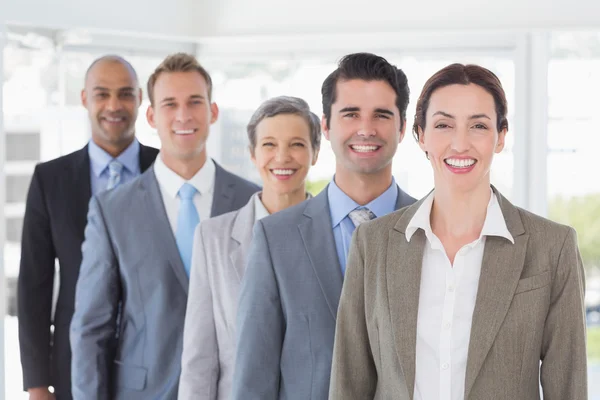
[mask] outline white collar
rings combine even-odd
[[[257,221],[265,217],[270,215],[270,214],[262,202],[261,198],[260,197],[261,194],[257,194],[254,200],[255,216],[255,221]]]
[[[488,204],[486,216],[479,240],[484,236],[497,236],[505,238],[514,244],[514,240],[508,229],[501,209],[496,196],[490,187],[491,195],[490,200]],[[432,239],[433,235],[430,222],[430,215],[434,197],[434,191],[432,191],[423,202],[414,215],[407,226],[405,234],[407,240],[409,243],[413,235],[419,228],[423,229],[429,241],[433,243]]]
[[[211,158],[207,158],[206,161],[200,170],[188,181],[183,178],[165,165],[160,153],[156,159],[154,165],[154,171],[158,182],[169,196],[175,199],[176,198],[181,187],[186,182],[196,188],[201,195],[207,194],[212,192],[214,187],[216,167]]]

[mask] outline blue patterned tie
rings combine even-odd
[[[190,272],[192,252],[194,231],[200,220],[195,206],[193,202],[193,198],[197,191],[192,185],[186,183],[182,185],[179,191],[180,203],[176,234],[176,241],[182,261],[188,276]]]
[[[116,160],[112,160],[108,165],[109,171],[109,178],[108,182],[107,189],[108,190],[112,189],[119,185],[121,181],[121,173],[123,169],[123,164]]]
[[[349,213],[349,217],[353,223],[356,228],[361,224],[365,222],[376,218],[375,214],[366,207],[359,207]]]

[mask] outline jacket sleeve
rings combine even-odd
[[[585,292],[585,282],[583,265],[577,243],[576,232],[570,227],[563,243],[552,284],[550,308],[547,317],[543,335],[542,349],[541,382],[545,399],[550,400],[568,399],[577,400],[587,399],[586,323],[584,298]]]
[[[51,341],[51,317],[56,254],[51,231],[51,222],[47,207],[43,181],[41,176],[40,165],[35,168],[29,189],[26,204],[22,234],[20,267],[18,281],[18,316],[20,351],[23,374],[23,382],[24,390],[36,387],[47,387],[53,385],[50,377]]]
[[[75,309],[70,328],[70,335],[72,354],[72,393],[75,400],[93,399],[102,400],[109,400],[113,367],[115,337],[118,306],[121,294],[118,264],[110,239],[110,234],[106,226],[100,203],[95,196],[90,203],[88,215],[88,223],[85,230],[85,238],[82,248],[83,257],[75,295]]]

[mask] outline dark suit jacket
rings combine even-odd
[[[23,226],[20,269],[18,284],[18,314],[20,347],[24,390],[35,387],[53,386],[58,400],[71,399],[71,354],[69,342],[69,326],[74,308],[75,288],[82,259],[81,247],[84,237],[89,202],[91,197],[90,161],[87,145],[80,150],[36,166],[29,189]],[[154,161],[158,153],[158,149],[140,145],[139,155],[140,171],[145,171]],[[60,286],[54,320],[51,320],[54,275],[56,258],[60,266]],[[51,325],[54,325],[54,334],[51,334]]]

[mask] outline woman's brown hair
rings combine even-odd
[[[504,129],[508,130],[507,109],[507,102],[505,93],[501,83],[497,76],[489,70],[483,67],[471,64],[466,65],[456,63],[447,66],[432,76],[425,84],[417,102],[413,128],[413,136],[419,141],[419,127],[424,131],[426,124],[426,114],[432,94],[438,89],[455,84],[460,84],[464,85],[473,84],[477,85],[481,87],[491,94],[494,100],[497,117],[497,128],[499,133]]]

